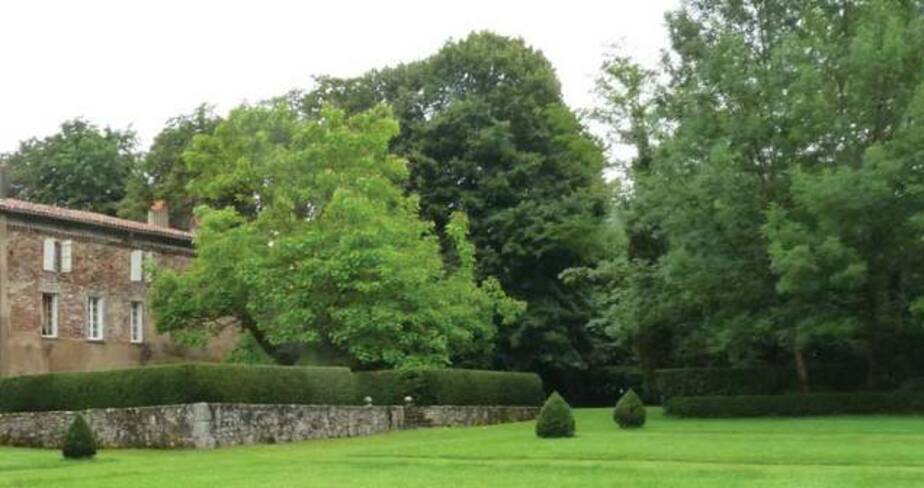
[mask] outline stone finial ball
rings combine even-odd
[[[407,404],[411,404],[413,403],[413,399],[411,396],[407,396],[404,398],[404,402]]]
[[[370,406],[373,404],[373,400],[371,396],[366,396],[365,398],[364,396],[364,401],[365,405]]]

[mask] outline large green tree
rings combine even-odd
[[[18,150],[6,157],[7,163],[11,168],[12,191],[15,196],[26,200],[70,208],[115,214],[119,202],[124,196],[126,183],[136,162],[135,146],[136,142],[134,132],[113,130],[109,128],[101,129],[85,120],[75,119],[62,124],[59,132],[41,139],[33,138],[21,143]]]
[[[202,206],[197,213],[203,222],[195,238],[197,257],[190,269],[179,273],[161,270],[156,278],[152,298],[158,328],[195,342],[225,327],[239,327],[278,363],[294,363],[308,346],[332,347],[364,366],[448,365],[454,357],[482,356],[490,352],[496,331],[495,320],[508,323],[519,315],[523,305],[507,297],[493,278],[475,279],[475,249],[468,240],[468,219],[459,211],[452,214],[444,228],[457,257],[451,267],[444,264],[433,224],[419,217],[419,198],[403,190],[408,177],[406,161],[389,153],[389,141],[397,134],[398,124],[382,106],[348,117],[341,111],[326,108],[308,118],[281,104],[238,108],[210,135],[197,137],[184,157],[196,175],[189,187],[193,196],[207,201],[232,194],[229,206],[219,209]]]
[[[632,183],[624,186],[622,212],[629,237],[621,261],[610,265],[607,315],[600,319],[614,336],[631,338],[657,331],[671,350],[666,361],[676,363],[777,361],[792,357],[807,388],[805,351],[823,337],[826,344],[860,345],[868,354],[871,377],[883,352],[877,345],[900,314],[906,324],[917,275],[894,270],[914,263],[897,258],[916,240],[911,219],[919,203],[897,181],[914,181],[916,148],[908,137],[898,142],[902,127],[912,124],[915,95],[921,88],[924,35],[921,2],[894,0],[844,1],[760,1],[692,0],[667,16],[672,45],[659,69],[648,73],[620,57],[609,59],[600,85],[607,102],[602,115],[616,118],[617,139],[635,146],[638,154],[625,169]],[[887,220],[884,209],[901,209]],[[903,145],[904,156],[893,145]]]
[[[516,326],[501,331],[498,361],[501,366],[552,372],[585,368],[594,345],[584,325],[589,318],[587,296],[581,286],[565,284],[558,275],[567,268],[589,264],[598,259],[608,196],[602,177],[604,162],[600,145],[590,137],[572,111],[564,104],[555,71],[544,56],[521,41],[489,33],[475,33],[464,39],[447,43],[439,52],[421,61],[373,71],[354,79],[320,78],[317,88],[299,100],[305,113],[314,113],[327,102],[357,112],[383,102],[393,107],[402,129],[390,143],[394,151],[408,159],[410,172],[407,189],[421,196],[421,217],[435,222],[449,261],[455,259],[445,231],[453,213],[462,210],[469,216],[480,276],[496,276],[509,294],[528,303],[528,309]]]
[[[144,219],[147,211],[155,200],[163,200],[168,204],[171,226],[178,228],[189,228],[193,210],[197,204],[202,203],[193,198],[187,187],[194,175],[184,157],[184,152],[191,146],[194,136],[211,134],[222,119],[215,115],[211,107],[202,104],[191,113],[170,119],[165,127],[155,138],[150,148],[141,158],[126,186],[125,197],[120,204],[118,212],[120,216],[140,220]]]

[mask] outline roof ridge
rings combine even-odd
[[[193,236],[191,232],[165,227],[161,227],[138,221],[116,217],[100,213],[82,210],[78,210],[44,204],[30,202],[13,198],[1,198],[0,203],[0,212],[5,211],[15,213],[37,216],[82,223],[132,232],[136,232],[191,241]]]

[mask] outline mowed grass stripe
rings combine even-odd
[[[608,409],[577,410],[578,438],[541,441],[533,435],[533,423],[471,428],[425,429],[358,438],[309,441],[296,444],[240,447],[200,451],[104,450],[96,461],[87,463],[61,462],[59,452],[44,450],[0,448],[0,486],[56,487],[241,486],[373,486],[428,487],[446,485],[450,488],[497,486],[534,488],[539,485],[569,486],[615,486],[630,482],[635,487],[685,486],[811,487],[832,488],[879,486],[901,487],[924,486],[924,420],[920,417],[839,417],[791,419],[688,420],[665,418],[658,409],[652,409],[645,429],[625,432],[614,425]]]

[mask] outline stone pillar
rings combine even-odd
[[[197,403],[192,405],[191,434],[192,442],[196,448],[215,448],[217,443],[213,430],[216,420],[208,403]]]

